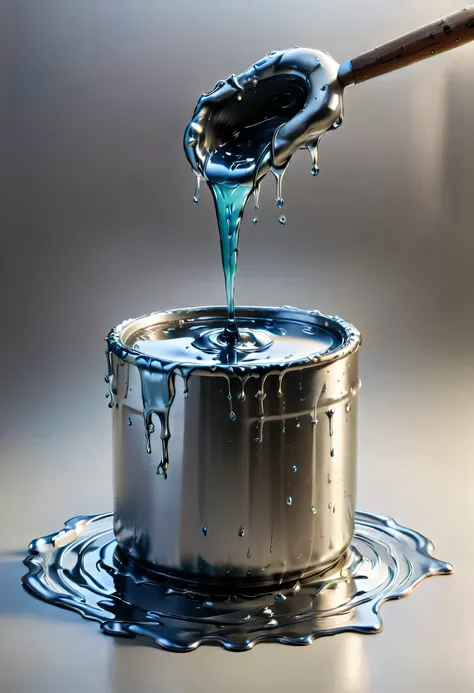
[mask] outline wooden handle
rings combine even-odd
[[[459,46],[474,39],[474,4],[462,10],[412,31],[383,45],[364,53],[350,61],[351,71],[346,70],[342,76],[342,82],[357,84],[412,64]]]

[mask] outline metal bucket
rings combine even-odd
[[[238,369],[194,370],[187,380],[187,389],[178,372],[173,384],[174,400],[169,412],[169,468],[166,477],[158,475],[162,446],[153,444],[151,454],[146,450],[141,377],[133,347],[136,336],[145,330],[153,339],[153,330],[195,320],[210,310],[223,324],[225,308],[198,308],[162,312],[121,323],[107,338],[113,414],[114,530],[118,544],[127,557],[161,574],[196,582],[247,586],[282,583],[324,571],[345,553],[353,537],[357,479],[356,466],[358,367],[359,332],[343,320],[313,312],[284,308],[250,308],[240,308],[236,314],[258,320],[297,320],[308,329],[328,331],[334,336],[336,347],[309,360],[287,366],[268,364],[265,369]],[[235,417],[229,416],[229,393]],[[241,401],[243,384],[245,388],[245,401]]]

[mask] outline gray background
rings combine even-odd
[[[347,91],[344,126],[322,142],[320,178],[311,178],[309,157],[297,155],[284,181],[286,228],[279,227],[271,180],[264,185],[259,226],[251,226],[252,212],[243,221],[236,299],[239,304],[290,304],[342,315],[362,330],[359,508],[390,515],[434,539],[438,557],[456,563],[456,575],[427,581],[410,599],[384,606],[385,630],[380,636],[341,635],[302,649],[262,645],[246,655],[231,655],[216,648],[203,648],[190,655],[174,655],[105,638],[94,624],[31,599],[19,586],[22,552],[31,538],[59,529],[67,517],[111,508],[110,419],[105,400],[103,338],[110,327],[123,319],[158,309],[223,302],[224,288],[213,209],[206,190],[198,207],[192,205],[194,179],[182,152],[182,134],[198,95],[232,72],[238,73],[270,50],[299,45],[327,50],[340,62],[416,26],[458,9],[460,0],[331,0],[253,1],[68,0],[8,0],[0,5],[0,313],[2,320],[0,450],[1,462],[0,693],[99,691],[103,692],[287,690],[442,693],[471,691],[474,685],[472,572],[474,403],[472,182],[474,171],[474,44]]]

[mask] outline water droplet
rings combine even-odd
[[[132,426],[132,420],[129,416],[128,421],[128,426]]]
[[[301,427],[301,423],[299,419],[297,419],[296,423],[296,427],[299,428]]]
[[[250,558],[251,556],[251,549],[249,548],[247,552],[247,558]]]
[[[214,605],[215,604],[211,601],[204,601],[203,604],[203,606],[210,608],[212,608]]]
[[[284,206],[284,202],[283,198],[277,198],[275,202],[275,204],[278,208],[282,208]]]
[[[255,76],[252,80],[253,87],[254,86],[256,86],[258,84],[258,80]]]
[[[280,215],[279,221],[278,219],[280,225],[283,226],[285,226],[287,222],[287,220],[285,216],[283,214],[281,217]]]
[[[312,418],[311,420],[311,424],[316,425],[318,423],[319,419],[317,418]]]
[[[237,97],[237,100],[240,101],[242,100],[242,95],[239,94]]]
[[[253,225],[257,225],[259,220],[258,217],[254,217],[256,218],[253,218],[252,223]]]
[[[245,530],[243,526],[241,526],[238,532],[238,534],[240,537],[244,537],[245,535]]]
[[[345,407],[346,412],[350,412],[351,410],[351,404],[349,403],[347,403]]]
[[[273,616],[273,612],[274,613],[269,607],[264,607],[262,611],[263,614],[267,616]]]
[[[319,175],[320,170],[318,166],[313,165],[311,169],[311,175],[315,176]]]
[[[292,470],[293,472],[297,472],[297,466],[295,465],[293,465]]]
[[[332,509],[333,505],[332,502],[329,502],[328,505],[328,509]]]
[[[279,602],[284,601],[286,601],[287,597],[283,594],[281,593],[277,593],[275,596],[275,600]]]
[[[331,448],[330,452],[330,456],[333,458],[335,454],[334,448]]]
[[[203,535],[206,537],[208,533],[208,528],[205,524],[205,526],[203,526],[202,531]]]
[[[267,55],[270,56],[272,56],[276,54],[276,51],[274,50],[270,51],[269,51]]]
[[[313,506],[311,506],[311,512],[313,515],[317,513],[317,511],[315,507]]]
[[[326,85],[321,86],[321,91],[327,91],[328,87],[327,83]]]
[[[286,500],[287,505],[291,505],[293,501],[291,496],[288,496]]]
[[[234,411],[231,411],[229,415],[229,417],[231,421],[235,421],[236,419],[236,415]]]

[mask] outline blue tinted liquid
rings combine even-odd
[[[224,274],[228,313],[226,326],[221,338],[222,342],[229,345],[235,344],[240,341],[235,315],[235,282],[238,254],[239,231],[245,205],[252,191],[252,186],[239,185],[208,183],[213,195],[217,217],[220,240],[222,263]]]

